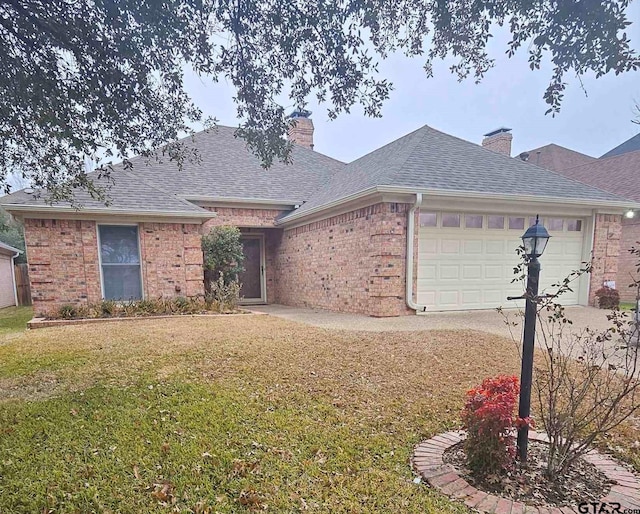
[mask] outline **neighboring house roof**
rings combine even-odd
[[[7,255],[15,256],[23,252],[20,250],[11,246],[0,241],[0,253]]]
[[[527,162],[551,170],[558,171],[588,163],[597,159],[587,155],[556,144],[549,144],[544,146],[528,151],[529,156]],[[516,159],[520,159],[519,155]]]
[[[640,203],[640,151],[635,151],[607,158],[596,159],[590,163],[561,171],[562,174],[572,179],[577,180],[628,198]]]
[[[640,133],[639,133],[611,150],[602,155],[601,158],[606,158],[624,154],[625,153],[634,152],[640,150]]]
[[[212,213],[186,200],[242,199],[301,206],[282,219],[296,218],[346,200],[354,194],[366,194],[376,188],[394,188],[398,191],[445,191],[450,193],[499,195],[507,197],[539,197],[553,199],[618,204],[626,200],[612,194],[569,179],[556,173],[492,151],[470,142],[451,136],[427,126],[422,127],[347,165],[304,147],[294,146],[291,156],[291,164],[276,162],[267,171],[261,167],[259,159],[248,150],[244,141],[235,137],[235,130],[227,126],[196,134],[188,143],[198,149],[199,161],[186,161],[181,171],[175,163],[146,162],[141,158],[132,159],[133,169],[127,171],[120,165],[111,173],[114,183],[109,192],[112,202],[108,207],[81,190],[77,192],[76,201],[88,213],[163,213],[177,216],[212,217]],[[1,198],[0,202],[10,210],[70,210],[70,204],[47,205],[43,200],[23,191]]]
[[[475,144],[444,133],[424,125],[415,131],[349,164],[341,171],[334,174],[317,194],[313,195],[301,208],[288,216],[290,217],[335,201],[375,186],[390,186],[418,190],[495,194],[508,196],[523,196],[618,202],[624,199],[588,185],[568,179],[559,174],[487,149]]]

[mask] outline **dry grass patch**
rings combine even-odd
[[[0,468],[5,494],[0,495],[0,511],[17,512],[53,511],[58,512],[237,512],[261,510],[276,512],[465,512],[463,507],[412,481],[408,460],[414,443],[457,425],[464,392],[489,374],[518,372],[518,358],[511,342],[496,336],[470,331],[379,333],[328,331],[265,316],[227,318],[154,320],[44,329],[24,333],[0,346],[0,392],[11,390],[15,399],[0,404],[0,426],[5,427],[0,455]],[[54,384],[48,392],[40,384]]]

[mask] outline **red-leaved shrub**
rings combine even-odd
[[[467,399],[462,415],[462,420],[467,433],[467,438],[465,442],[465,450],[468,466],[473,473],[479,476],[502,473],[513,466],[516,451],[515,440],[513,436],[514,430],[519,423],[514,413],[519,391],[519,384],[516,376],[499,376],[485,379],[480,386],[467,391]],[[530,424],[530,419],[522,421]]]

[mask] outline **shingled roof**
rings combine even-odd
[[[590,156],[553,143],[525,152],[529,154],[528,162],[547,169],[558,171],[585,164],[597,159]]]
[[[601,158],[606,158],[640,150],[640,133],[639,133],[611,150],[602,155]]]
[[[299,209],[288,216],[297,216],[306,211],[317,208],[375,186],[392,186],[418,190],[495,194],[507,197],[526,196],[565,199],[621,202],[623,198],[565,177],[559,174],[492,151],[475,144],[444,133],[424,125],[415,131],[378,149],[351,163],[330,177],[326,184]]]
[[[621,154],[607,158],[600,158],[586,164],[560,171],[567,177],[633,200],[640,203],[640,151]]]
[[[291,164],[276,163],[266,170],[261,167],[259,159],[248,150],[243,140],[235,137],[235,130],[230,127],[219,127],[211,131],[198,133],[188,144],[195,146],[200,157],[200,162],[186,161],[182,171],[172,162],[152,162],[148,164],[141,158],[132,159],[133,169],[128,172],[119,166],[113,173],[114,183],[109,192],[112,202],[108,207],[79,190],[76,199],[86,210],[101,212],[133,211],[187,216],[206,217],[212,214],[187,200],[251,200],[301,206],[282,219],[301,216],[377,187],[397,187],[409,192],[421,190],[498,195],[515,198],[523,196],[619,204],[624,198],[567,178],[559,174],[489,150],[473,143],[451,136],[426,125],[348,164],[345,164],[304,147],[294,146]],[[9,209],[17,204],[36,210],[46,208],[44,200],[19,191],[0,200]],[[58,204],[55,208],[71,208],[69,204]]]

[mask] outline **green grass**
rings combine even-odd
[[[463,514],[467,508],[421,484],[415,484],[409,460],[413,447],[422,440],[457,426],[465,392],[484,376],[518,372],[517,352],[511,342],[497,336],[467,331],[372,333],[329,331],[263,316],[147,320],[40,329],[0,338],[0,423],[0,513],[32,513],[36,512],[183,513],[305,512],[366,514],[383,512]],[[617,445],[633,448],[628,439],[619,439]]]
[[[0,309],[0,336],[15,332],[22,331],[26,329],[27,322],[31,320],[33,316],[33,312],[32,307],[7,307],[9,308]]]
[[[620,310],[628,311],[632,311],[635,310],[636,306],[636,302],[620,302],[619,306]]]

